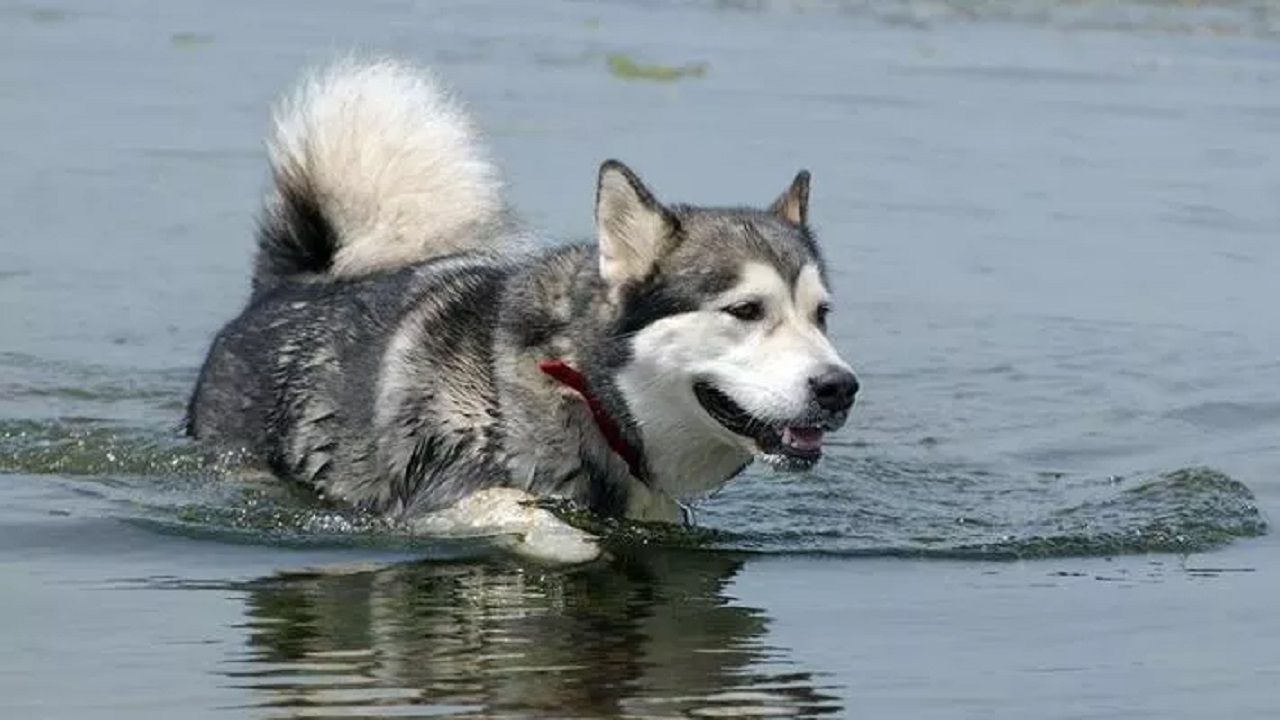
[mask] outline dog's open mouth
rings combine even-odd
[[[825,432],[823,428],[811,425],[791,425],[786,423],[754,416],[708,382],[700,381],[693,385],[695,395],[705,411],[714,419],[731,432],[752,439],[755,443],[763,460],[776,467],[791,470],[803,470],[811,468],[821,457],[823,441]]]

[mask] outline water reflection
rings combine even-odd
[[[358,572],[277,577],[254,584],[248,592],[248,652],[229,669],[235,684],[253,690],[274,717],[456,715],[470,717],[550,717],[827,716],[842,710],[819,676],[795,668],[784,650],[766,645],[767,616],[760,610],[735,603],[725,589],[742,564],[739,557],[701,552],[648,551],[620,559],[611,566],[565,573],[503,565],[415,564]]]

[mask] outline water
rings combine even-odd
[[[1276,324],[1280,179],[1280,8],[1270,2],[1174,3],[715,2],[413,3],[68,3],[0,5],[0,233],[0,717],[626,717],[784,715],[805,717],[1018,718],[1271,717],[1280,698],[1277,541],[1266,529],[1280,504],[1280,328]],[[402,537],[371,518],[336,512],[254,473],[237,457],[212,457],[176,437],[183,402],[211,333],[237,309],[247,288],[253,214],[263,184],[266,105],[308,64],[355,45],[433,62],[473,106],[510,178],[514,202],[551,234],[586,235],[596,163],[611,155],[629,161],[663,197],[706,202],[769,201],[802,165],[814,172],[813,208],[838,287],[833,331],[864,382],[858,412],[817,473],[800,478],[754,471],[701,506],[697,533],[605,526],[613,563],[572,573],[518,565],[473,543]],[[668,83],[615,77],[609,55],[703,71]]]

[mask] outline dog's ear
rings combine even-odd
[[[609,287],[611,296],[627,282],[644,278],[652,271],[659,258],[669,250],[675,238],[677,221],[670,211],[659,203],[634,172],[618,160],[607,160],[599,170],[595,216],[598,240],[601,276]]]
[[[810,173],[806,170],[801,170],[795,177],[788,189],[774,201],[769,210],[791,224],[804,227],[807,223],[810,180]]]

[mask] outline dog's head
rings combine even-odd
[[[809,174],[801,171],[789,187],[770,207],[721,209],[661,204],[632,171],[617,161],[607,161],[600,169],[596,211],[600,272],[619,337],[629,353],[617,376],[619,390],[640,430],[656,480],[677,497],[716,488],[755,456],[783,469],[808,469],[821,457],[824,434],[845,424],[858,387],[854,374],[826,336],[826,320],[831,307],[822,257],[807,223]]]

